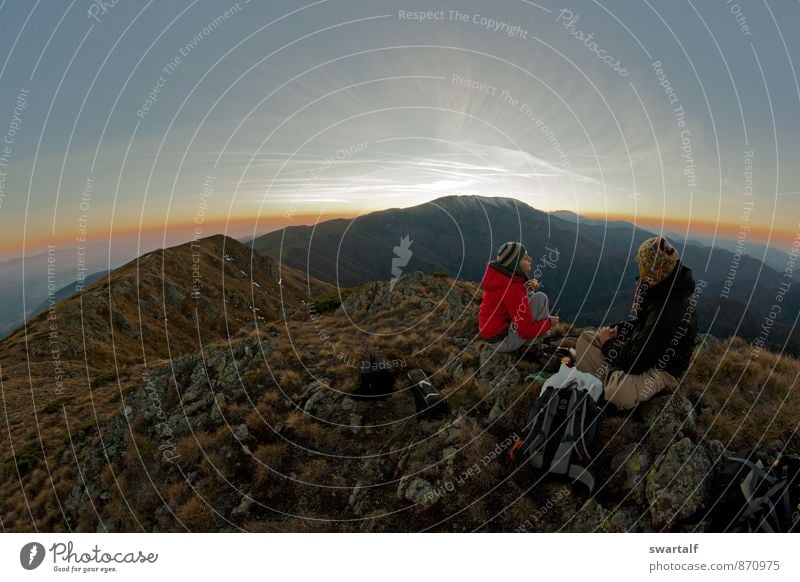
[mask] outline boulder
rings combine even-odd
[[[651,463],[651,456],[645,448],[637,444],[629,444],[613,457],[611,461],[611,467],[612,475],[610,484],[611,488],[638,504],[643,502],[645,494],[645,483]]]
[[[405,489],[404,494],[404,498],[426,509],[430,508],[439,500],[439,496],[435,494],[433,487],[428,481],[419,477],[415,477],[408,485]]]
[[[670,446],[666,452],[648,472],[646,487],[646,498],[650,505],[651,523],[655,531],[668,530],[675,522],[692,514],[703,504],[706,494],[706,481],[710,473],[711,463],[703,446],[694,444],[689,438],[684,438]]]
[[[688,399],[678,393],[664,396],[660,396],[639,405],[646,432],[644,439],[649,450],[656,455],[660,454],[664,451],[673,443],[684,437],[693,434],[696,427],[694,407]]]

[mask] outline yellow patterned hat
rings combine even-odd
[[[678,261],[678,253],[676,249],[672,247],[665,237],[661,236],[656,236],[645,241],[640,245],[637,255],[637,261],[639,269],[640,280],[652,285],[658,284],[669,276],[674,269]]]

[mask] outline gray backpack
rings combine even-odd
[[[524,463],[533,478],[552,476],[584,485],[591,494],[594,490],[596,481],[590,467],[596,453],[596,444],[600,428],[601,412],[595,401],[586,390],[578,388],[577,383],[573,382],[562,388],[549,387],[530,407],[525,428],[509,454],[511,463]]]

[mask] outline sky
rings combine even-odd
[[[514,197],[544,211],[569,210],[595,219],[628,220],[654,230],[706,237],[745,238],[788,250],[800,229],[800,91],[796,72],[800,43],[791,23],[800,22],[800,3],[713,0],[532,2],[527,0],[418,2],[323,0],[315,2],[172,1],[0,0],[0,260],[44,251],[48,244],[71,250],[86,241],[105,242],[128,255],[221,232],[240,238],[335,217],[352,217],[379,209],[408,207],[456,193]]]

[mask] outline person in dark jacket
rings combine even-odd
[[[637,404],[648,400],[665,389],[674,389],[689,366],[694,348],[697,330],[695,283],[691,270],[680,262],[677,250],[661,235],[644,241],[638,250],[637,259],[639,270],[630,320],[581,334],[576,347],[576,366],[579,370],[592,373],[604,381],[605,398],[622,410],[632,408]]]
[[[521,242],[507,242],[500,247],[495,261],[489,262],[482,280],[483,293],[479,313],[479,334],[499,352],[512,352],[523,346],[529,346],[538,343],[559,320],[558,316],[549,316],[548,296],[537,290],[538,280],[528,278],[527,274],[532,269],[532,260]]]

